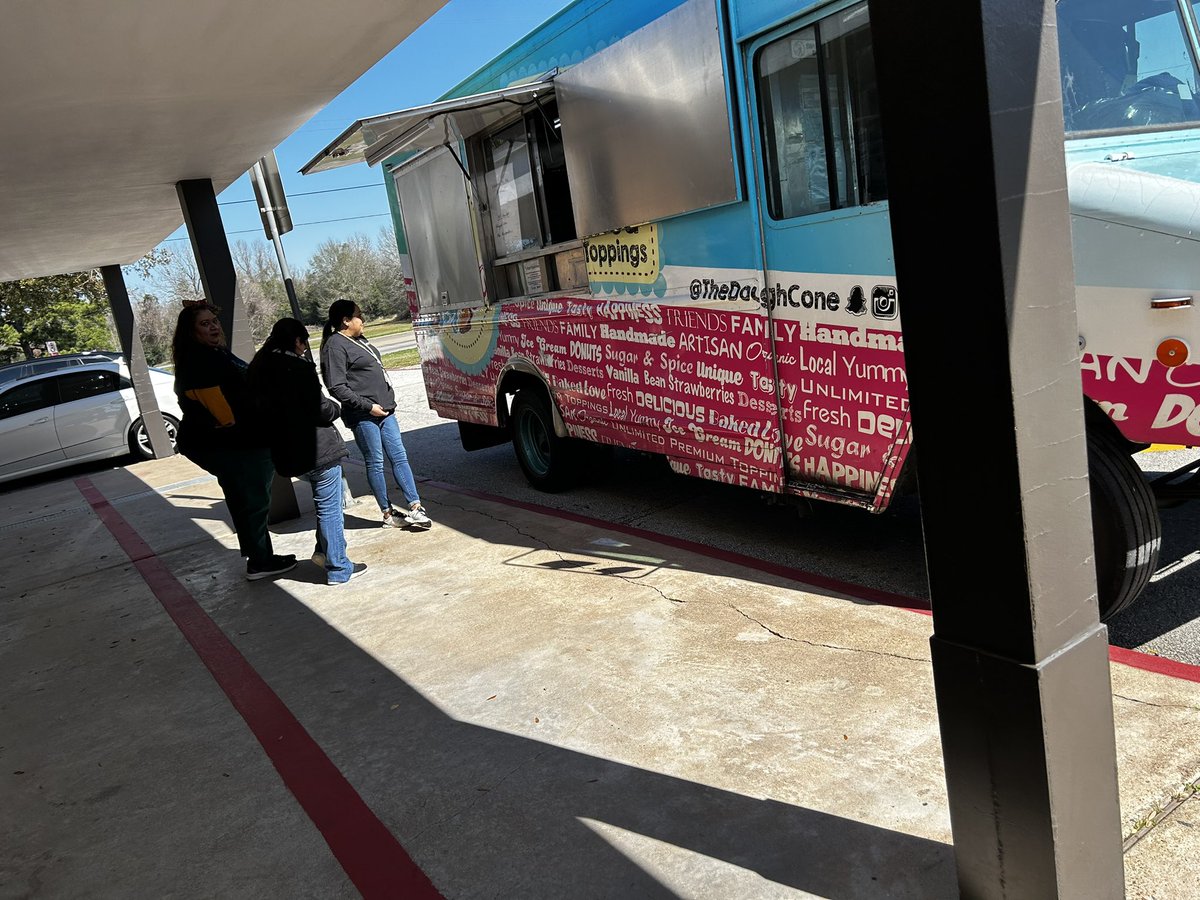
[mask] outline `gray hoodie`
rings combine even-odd
[[[347,426],[352,427],[358,422],[370,418],[370,410],[375,403],[390,414],[396,404],[393,390],[378,351],[365,337],[350,338],[339,332],[335,332],[322,343],[320,354],[322,378],[328,391],[341,405],[341,417]]]

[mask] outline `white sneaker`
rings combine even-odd
[[[383,519],[382,523],[383,527],[389,527],[404,528],[409,524],[405,515],[401,511],[394,508],[391,508],[383,513]]]
[[[428,516],[423,506],[419,502],[414,504],[407,510],[396,510],[395,514],[403,518],[410,528],[417,530],[427,530],[432,526],[432,521]]]

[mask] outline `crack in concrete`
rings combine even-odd
[[[25,528],[56,520],[91,512],[91,507],[85,503],[73,506],[65,507],[55,512],[36,515],[30,518],[0,526],[0,532]]]
[[[848,652],[887,657],[926,664],[930,663],[930,659],[909,657],[903,655],[861,648],[855,648],[829,644],[789,636],[776,631],[757,619],[732,604],[727,604],[732,610],[780,639],[803,644],[813,647]]]
[[[1150,706],[1155,708],[1168,709],[1176,709],[1187,710],[1195,712],[1200,712],[1200,707],[1186,704],[1161,704],[1122,695],[1118,693],[1113,694],[1114,699],[1119,699],[1136,704]]]
[[[519,528],[509,520],[496,516],[477,508],[468,508],[462,505],[443,503],[438,506],[459,510],[464,513],[477,515],[508,527],[516,533],[539,545],[544,549],[557,555],[559,559],[563,559],[561,551],[557,550],[548,542]]]
[[[1172,794],[1165,804],[1160,807],[1156,802],[1144,818],[1145,824],[1123,839],[1123,854],[1128,852],[1151,832],[1174,814],[1181,806],[1195,799],[1200,788],[1200,779],[1184,783],[1182,790]]]
[[[618,575],[609,577],[615,577],[625,582],[649,589],[654,592],[663,599],[670,602],[682,605],[686,604],[688,601],[670,596],[655,586],[646,582],[626,576]]]

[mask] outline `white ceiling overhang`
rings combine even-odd
[[[0,281],[76,271],[137,260],[184,222],[174,184],[187,179],[211,179],[217,193],[228,186],[442,7],[446,0],[202,0],[124,0],[117,4],[87,0],[5,0],[0,33],[0,237]]]

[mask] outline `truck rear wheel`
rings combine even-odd
[[[1140,469],[1128,453],[1109,437],[1089,430],[1088,437],[1089,478],[1100,618],[1104,622],[1133,603],[1148,583],[1157,565],[1161,539],[1161,525],[1156,502],[1151,489]]]
[[[515,455],[527,479],[533,487],[546,492],[556,492],[571,486],[580,474],[582,456],[579,443],[569,438],[562,438],[555,434],[548,398],[539,390],[526,388],[517,392],[511,407],[510,422]]]

